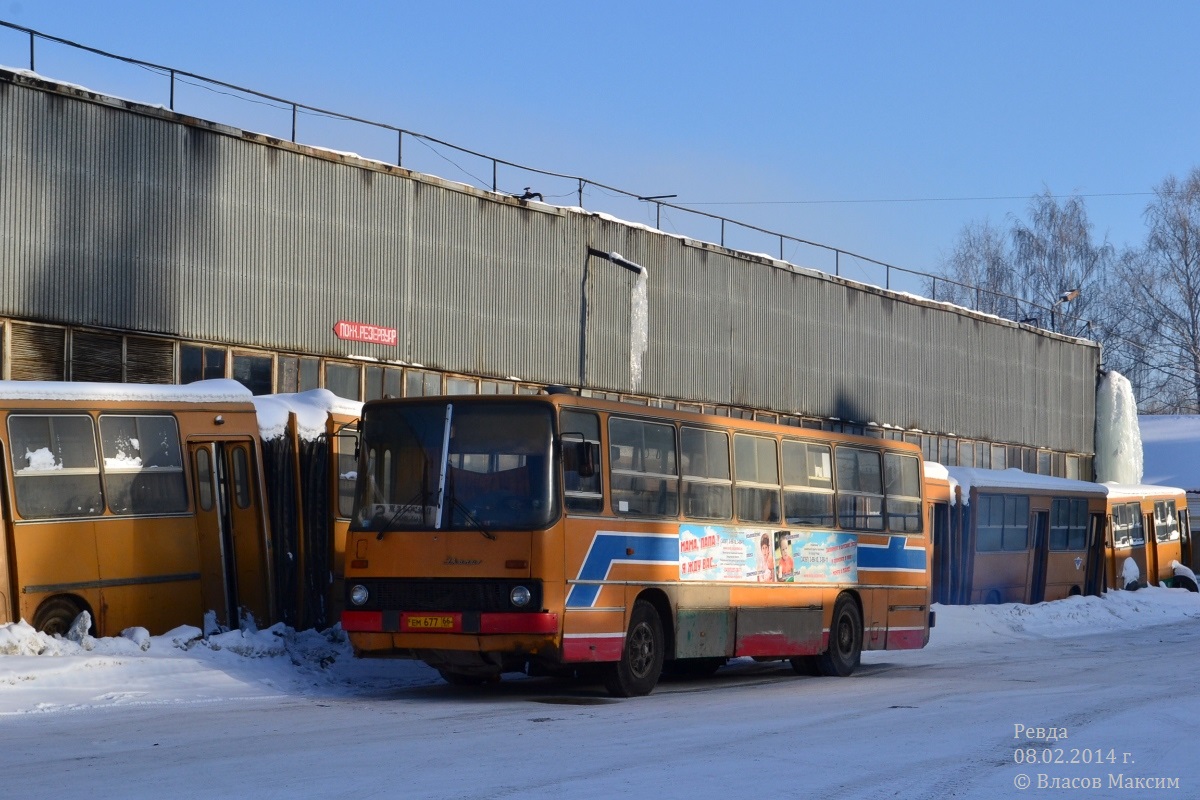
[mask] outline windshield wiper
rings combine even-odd
[[[496,536],[474,516],[466,505],[457,499],[456,495],[451,495],[450,500],[453,516],[453,509],[456,509],[462,513],[463,517],[486,538],[490,540],[496,540]]]
[[[412,509],[420,508],[422,523],[424,523],[427,510],[426,502],[432,493],[423,486],[412,498],[393,512],[382,525],[377,535],[377,540],[381,540],[384,534],[390,530],[395,523],[409,513]]]

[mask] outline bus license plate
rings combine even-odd
[[[406,618],[407,627],[410,629],[428,629],[451,630],[455,628],[455,620],[453,616],[447,615],[424,615],[422,616],[410,616]]]

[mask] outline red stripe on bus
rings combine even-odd
[[[383,632],[383,616],[381,611],[361,611],[343,610],[341,620],[343,631],[374,632]]]
[[[900,631],[889,631],[887,635],[887,649],[919,649],[923,647],[925,643],[924,638],[926,633],[921,630],[904,630]]]
[[[737,640],[736,656],[792,656],[804,654],[817,654],[822,648],[822,642],[824,638],[801,641],[788,637],[780,633],[764,633],[743,636]]]
[[[565,638],[563,644],[563,662],[610,662],[619,660],[622,654],[624,639],[621,635],[611,637],[581,637]]]
[[[480,615],[480,634],[552,634],[558,632],[558,615],[554,613],[484,613]]]

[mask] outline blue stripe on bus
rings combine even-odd
[[[679,542],[677,536],[662,536],[600,532],[595,535],[593,542],[578,575],[579,581],[602,581],[607,577],[613,565],[620,562],[656,562],[677,564],[679,559]],[[571,587],[566,603],[567,608],[585,608],[594,605],[602,586],[576,584]]]
[[[927,556],[924,547],[907,548],[908,538],[904,536],[891,536],[887,546],[865,544],[860,541],[857,547],[858,569],[895,570],[911,570],[922,571],[926,570]]]

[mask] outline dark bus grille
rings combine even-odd
[[[451,580],[364,580],[346,583],[346,608],[359,610],[410,611],[442,611],[449,612],[468,611],[489,612],[540,611],[542,607],[541,586],[537,581],[507,581],[485,580],[473,581]],[[509,599],[509,592],[518,585],[526,586],[532,592],[532,600],[522,609],[514,608]],[[354,585],[363,585],[368,589],[370,599],[362,606],[354,606],[349,600],[349,592]]]

